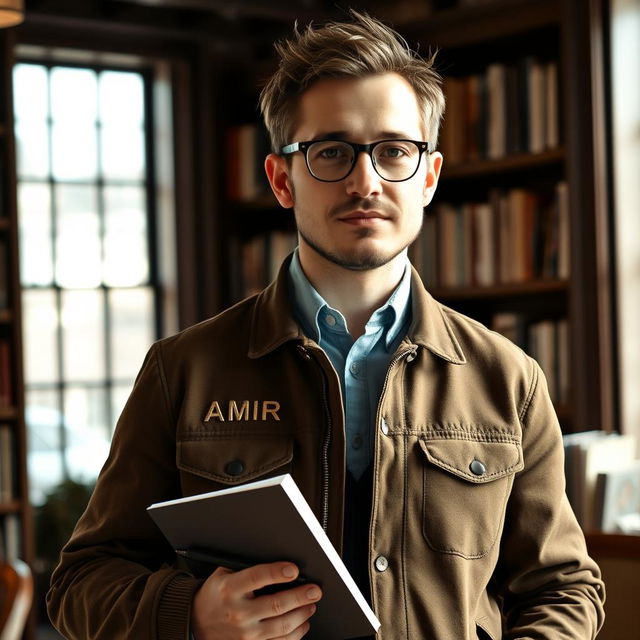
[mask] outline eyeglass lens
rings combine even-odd
[[[413,142],[398,140],[389,140],[377,143],[370,154],[375,169],[380,176],[385,179],[398,181],[410,178],[416,171],[420,158],[420,151],[417,145]],[[307,161],[309,169],[316,178],[327,181],[337,181],[346,177],[349,173],[356,160],[353,147],[348,143],[340,141],[319,141],[311,144],[307,151]]]

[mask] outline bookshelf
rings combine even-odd
[[[611,275],[608,265],[609,237],[606,195],[608,182],[604,129],[606,120],[602,54],[603,22],[595,2],[500,0],[480,3],[462,2],[402,31],[410,42],[419,41],[423,48],[438,46],[449,104],[439,143],[445,157],[442,179],[415,256],[422,262],[424,276],[437,299],[474,317],[505,332],[539,360],[547,375],[564,432],[616,428],[614,357],[612,338]],[[493,255],[494,265],[479,278],[463,260],[484,262]],[[425,258],[437,262],[425,267]]]
[[[564,388],[555,403],[564,432],[618,429],[610,251],[607,153],[604,132],[607,120],[603,46],[605,27],[598,1],[560,0],[461,0],[457,3],[433,1],[435,8],[427,18],[404,23],[394,21],[393,9],[385,9],[385,18],[424,54],[436,46],[439,50],[438,70],[444,75],[448,106],[438,147],[446,158],[437,193],[425,216],[423,234],[411,249],[412,259],[436,298],[492,327],[496,319],[520,335],[522,346],[544,361],[539,350],[548,354],[547,373],[555,386]],[[241,198],[228,187],[220,209],[231,212],[220,228],[228,277],[223,301],[231,303],[267,283],[280,254],[273,250],[274,237],[284,230],[293,233],[292,214],[280,211],[268,192],[254,185]],[[256,85],[268,74],[268,64],[261,60],[258,71],[250,66],[228,72],[243,79],[235,101],[219,114],[227,144],[235,135],[260,140]],[[243,146],[236,168],[246,163],[253,172],[265,148],[255,142]],[[446,261],[463,275],[442,273]],[[226,186],[239,175],[221,177]]]
[[[12,33],[4,31],[0,33],[0,198],[0,535],[2,543],[0,553],[7,558],[19,557],[31,565],[33,560],[33,537],[27,483],[26,454],[27,443],[24,416],[24,396],[22,366],[20,289],[18,265],[18,234],[15,167],[15,145],[13,136],[12,91]]]

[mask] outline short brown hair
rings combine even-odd
[[[331,22],[317,28],[310,24],[300,31],[296,22],[292,38],[274,44],[280,59],[279,67],[264,87],[260,96],[260,105],[266,126],[269,132],[273,151],[278,154],[283,145],[289,144],[295,121],[295,112],[299,97],[314,81],[329,77],[361,77],[374,74],[395,72],[406,79],[415,91],[419,107],[422,113],[428,141],[436,145],[440,123],[444,112],[445,101],[441,87],[442,78],[434,69],[435,53],[425,60],[412,50],[400,34],[365,13],[350,10],[352,22]]]

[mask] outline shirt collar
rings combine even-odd
[[[320,313],[324,310],[329,311],[343,319],[339,311],[331,308],[309,281],[302,269],[297,248],[292,257],[289,269],[290,284],[294,309],[296,316],[302,327],[305,335],[319,342],[321,332],[319,320]],[[404,273],[402,279],[385,304],[375,311],[367,323],[367,327],[382,326],[385,330],[385,346],[388,350],[403,328],[406,329],[410,314],[411,284],[411,271],[410,264],[407,257]]]

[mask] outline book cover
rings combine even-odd
[[[10,425],[6,424],[0,424],[0,502],[9,503],[14,497],[14,454],[12,430]]]
[[[596,492],[596,485],[598,474],[605,473],[630,465],[633,461],[636,447],[636,438],[629,434],[608,433],[601,431],[591,431],[566,435],[563,437],[565,448],[565,462],[567,482],[567,493],[577,518],[584,530],[589,531],[598,528],[595,516]]]
[[[630,464],[598,474],[596,482],[595,497],[595,514],[594,523],[595,527],[605,532],[620,532],[622,528],[621,523],[622,518],[631,514],[640,514],[640,461],[637,460]]]
[[[317,640],[338,640],[374,634],[381,625],[359,590],[291,476],[287,474],[223,490],[155,504],[148,507],[148,512],[175,550],[204,549],[222,555],[245,558],[252,563],[279,561],[291,561],[299,567],[301,576],[308,581],[321,585],[323,596],[311,621],[311,628],[306,637]]]
[[[503,157],[506,152],[506,124],[507,120],[506,111],[505,78],[505,68],[504,64],[498,63],[493,63],[487,69],[488,99],[488,124],[488,139],[487,143],[488,147],[488,157],[493,159]]]

